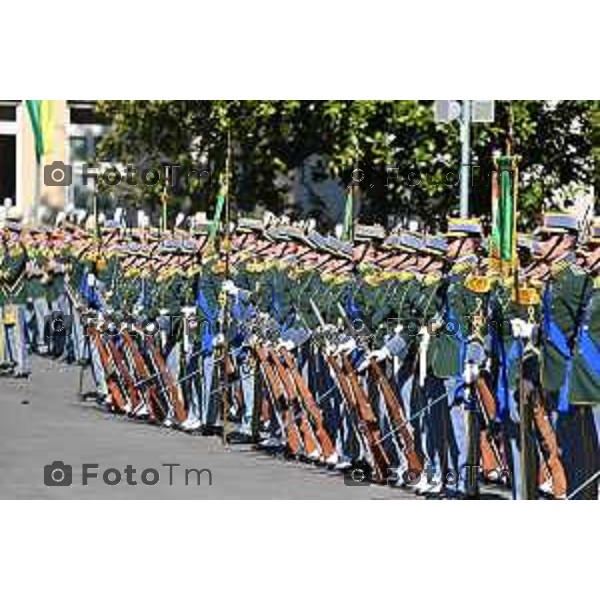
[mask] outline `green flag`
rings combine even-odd
[[[502,260],[512,262],[514,257],[515,241],[515,205],[513,195],[512,166],[512,160],[508,157],[506,163],[506,167],[501,169],[500,178],[500,207],[499,216],[501,223],[500,255]]]
[[[504,262],[512,263],[515,257],[516,237],[515,230],[516,204],[513,192],[513,158],[508,156],[504,156],[497,159],[499,185],[493,185],[492,208],[493,213],[492,246],[492,255]]]
[[[353,199],[352,188],[349,188],[346,198],[345,206],[344,211],[344,218],[342,240],[351,240],[352,238],[353,219],[354,215]]]
[[[208,242],[210,244],[214,243],[217,234],[221,216],[225,201],[225,196],[222,194],[217,197],[217,203],[214,216],[210,225]]]

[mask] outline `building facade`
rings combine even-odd
[[[94,110],[95,102],[78,100],[52,100],[52,114],[49,149],[38,164],[35,148],[34,135],[25,100],[0,100],[0,201],[10,197],[15,214],[21,215],[24,221],[38,220],[44,215],[48,216],[71,206],[86,207],[93,190],[90,185],[81,186],[82,165],[93,158],[98,140],[107,131],[107,125],[100,123]],[[54,185],[44,175],[44,168],[55,163],[59,161],[70,167],[72,186]]]

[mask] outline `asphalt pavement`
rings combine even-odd
[[[0,499],[397,499],[415,499],[415,495],[404,490],[378,485],[348,487],[341,474],[326,468],[270,455],[247,446],[223,446],[219,438],[193,435],[104,412],[92,399],[82,403],[77,394],[80,368],[34,356],[32,376],[26,380],[0,376]],[[45,485],[45,475],[48,481],[72,485]]]

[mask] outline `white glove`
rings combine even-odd
[[[419,332],[420,340],[418,352],[419,368],[419,387],[423,388],[424,386],[427,374],[427,357],[429,346],[431,336],[425,327],[422,327]]]
[[[466,384],[470,385],[476,382],[479,376],[479,365],[472,363],[467,363],[464,368],[463,377]]]
[[[381,348],[376,350],[371,351],[367,356],[367,360],[373,359],[377,362],[380,362],[386,359],[391,357],[391,354],[389,350],[385,345]]]
[[[533,335],[536,325],[533,323],[525,323],[525,324],[523,328],[523,337],[526,339],[532,339]]]
[[[514,338],[531,339],[535,326],[535,324],[527,322],[519,318],[511,319],[512,334]]]
[[[276,345],[280,348],[283,348],[289,350],[287,351],[292,351],[296,346],[292,340],[279,340],[278,344]]]
[[[220,333],[216,335],[214,339],[214,345],[216,346],[220,346],[224,344],[225,340],[224,335]]]
[[[366,357],[359,365],[357,368],[358,373],[365,371],[368,367],[372,359],[376,361],[376,362],[380,362],[392,356],[388,348],[384,346],[385,347],[369,352]]]
[[[239,292],[239,288],[230,280],[225,280],[222,285],[222,291],[232,296],[236,296]]]
[[[352,337],[345,342],[338,345],[334,353],[335,355],[344,354],[348,354],[353,351],[356,347],[356,342]]]
[[[181,312],[186,318],[191,316],[195,314],[196,312],[196,307],[190,306],[185,306],[181,308]]]

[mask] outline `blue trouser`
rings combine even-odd
[[[27,317],[25,305],[15,305],[16,315],[16,322],[13,324],[4,324],[5,340],[5,353],[7,361],[15,364],[14,371],[15,375],[27,375],[31,373],[31,361],[30,352],[27,342]]]
[[[70,341],[73,335],[73,327],[71,327],[71,331],[65,330],[64,335],[52,335],[50,338],[50,351],[54,356],[67,358],[69,350]],[[50,308],[52,312],[59,312],[67,317],[71,317],[72,322],[72,317],[69,303],[65,294],[61,292],[50,304]]]
[[[511,480],[512,498],[518,500],[526,498],[522,483],[521,448],[520,429],[519,422],[507,415],[502,420],[502,430],[506,444],[506,457],[511,476]]]
[[[561,456],[567,479],[567,494],[570,495],[589,479],[600,467],[600,452],[597,432],[598,416],[594,415],[592,407],[588,406],[571,406],[568,412],[558,413],[556,420],[556,435],[562,452]],[[583,494],[579,491],[572,499],[589,498],[589,493]]]
[[[420,412],[420,416],[417,421],[421,435],[420,445],[424,455],[428,472],[432,475],[433,483],[439,483],[443,477],[443,472],[447,467],[447,444],[453,442],[453,438],[448,437],[448,426],[449,416],[448,403],[445,398],[446,392],[444,381],[432,375],[428,375],[418,393],[413,395],[413,401],[409,403],[411,416]]]
[[[476,406],[476,398],[463,399],[457,396],[459,382],[458,378],[450,378],[445,381],[448,394],[450,418],[450,430],[448,434],[451,440],[449,444],[449,457],[454,474],[453,481],[446,480],[446,487],[452,491],[467,492],[469,475],[477,479],[480,459],[480,446],[479,417]],[[470,416],[473,431],[469,432],[467,428],[467,420]],[[470,444],[472,448],[472,456],[470,450]]]
[[[405,362],[396,375],[396,379],[400,392],[399,397],[401,401],[403,410],[407,420],[412,427],[416,452],[422,456],[426,456],[423,443],[425,439],[424,430],[424,412],[420,412],[422,408],[421,401],[418,395],[413,393],[413,387],[415,384],[415,376],[408,368],[410,363]]]
[[[88,337],[91,365],[93,372],[93,376],[97,386],[98,393],[104,396],[108,396],[108,389],[102,364],[99,351],[92,339]],[[101,338],[99,338],[101,343],[102,343]]]
[[[344,399],[341,391],[336,382],[324,357],[319,352],[309,355],[309,386],[316,391],[315,398],[323,413],[326,428],[331,434],[335,444],[336,452],[342,461],[353,459],[358,459],[364,456],[364,446],[359,436],[355,435],[352,417],[348,405],[348,401]]]
[[[46,319],[50,314],[49,306],[45,296],[39,296],[32,300],[26,307],[26,320],[28,337],[32,351],[44,354],[47,352],[46,326]]]
[[[179,381],[180,377],[181,353],[181,344],[178,342],[173,345],[165,361],[167,370],[172,378],[175,382]],[[168,401],[168,411],[165,419],[172,420],[174,416],[174,409],[172,403]]]
[[[187,411],[187,418],[190,420],[200,420],[201,416],[201,397],[202,389],[201,378],[199,370],[199,355],[196,348],[191,346],[185,355],[183,361],[183,369],[181,387],[186,401]]]
[[[254,412],[255,390],[255,376],[250,358],[249,352],[242,348],[233,349],[233,355],[236,360],[238,368],[237,368],[243,399],[243,408],[239,432],[250,436],[252,432],[252,421]]]
[[[74,360],[80,362],[86,360],[88,357],[86,351],[87,349],[85,335],[84,326],[80,312],[75,307],[75,303],[69,298],[70,314],[72,317],[72,332],[70,337],[69,335],[69,349],[72,353]]]
[[[467,475],[476,473],[478,466],[478,453],[469,458],[469,443],[467,427],[467,410],[474,410],[461,399],[455,396],[460,381],[456,378],[439,379],[430,375],[425,380],[424,391],[426,407],[423,420],[423,449],[428,462],[428,471],[442,480],[448,490],[463,493],[467,490]],[[474,438],[474,448],[478,448],[479,435],[477,418],[473,418],[472,422],[475,430],[471,433]],[[445,391],[448,401],[438,401]]]
[[[378,392],[374,404],[376,414],[381,435],[382,443],[384,449],[391,462],[390,468],[394,469],[399,468],[404,471],[407,467],[405,457],[398,443],[397,438],[398,432],[393,424],[384,398],[382,393]],[[387,474],[392,476],[394,474]]]
[[[506,457],[511,478],[511,482],[512,498],[518,500],[526,498],[526,491],[523,487],[522,473],[521,436],[519,408],[516,402],[516,390],[510,388],[507,393],[507,397],[508,406],[504,415],[500,415],[500,421],[502,425],[502,431],[506,445]]]
[[[598,443],[596,447],[597,451],[595,463],[595,470],[600,472],[600,404],[596,404],[592,410],[594,422],[596,437]],[[600,492],[600,478],[596,480],[597,486]]]
[[[213,426],[217,424],[218,416],[218,396],[212,392],[212,384],[214,373],[215,364],[214,353],[207,353],[202,356],[202,399],[201,422],[203,426]]]

